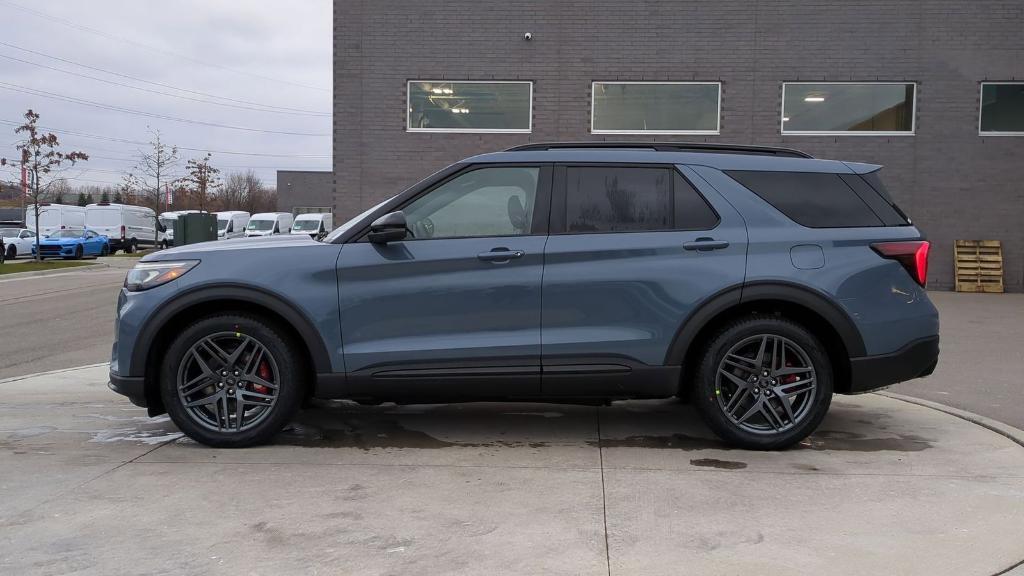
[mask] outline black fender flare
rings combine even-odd
[[[721,314],[736,306],[761,301],[782,301],[809,309],[830,324],[842,341],[850,358],[862,357],[867,353],[860,333],[849,314],[824,294],[802,285],[781,281],[763,281],[734,286],[721,291],[707,298],[681,324],[666,354],[665,365],[681,365],[690,347],[701,330]]]
[[[294,306],[278,296],[259,288],[245,285],[222,284],[215,286],[206,286],[184,291],[162,305],[146,321],[136,340],[131,361],[130,376],[145,376],[148,355],[157,336],[170,320],[186,309],[199,304],[219,300],[238,300],[268,309],[282,318],[297,332],[308,350],[317,373],[331,373],[332,369],[327,349],[319,333],[307,316]]]

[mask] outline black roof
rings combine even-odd
[[[563,149],[597,149],[601,148],[616,149],[638,149],[658,151],[709,153],[759,155],[765,155],[800,158],[813,158],[813,156],[801,151],[789,148],[749,145],[740,145],[717,143],[659,142],[630,142],[590,141],[588,142],[553,142],[524,144],[507,149],[506,151],[541,151]]]

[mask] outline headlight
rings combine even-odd
[[[189,260],[187,261],[159,262],[141,262],[137,264],[128,273],[125,280],[124,287],[130,291],[143,291],[164,284],[180,277],[198,264],[199,260]]]

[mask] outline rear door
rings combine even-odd
[[[351,393],[387,396],[473,396],[482,397],[536,395],[540,391],[541,285],[551,178],[551,167],[539,165],[480,165],[466,169],[402,205],[410,231],[406,239],[381,245],[361,239],[344,245],[338,263],[339,296],[345,362]]]
[[[704,301],[724,289],[743,285],[747,236],[743,219],[718,193],[687,167],[667,165],[570,164],[556,167],[551,216],[551,232],[545,251],[542,318],[543,392],[552,395],[658,394],[675,392],[679,369],[663,368],[671,342],[685,319]]]

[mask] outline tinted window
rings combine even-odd
[[[409,227],[416,239],[437,238],[525,235],[530,233],[539,175],[539,167],[496,167],[473,170],[462,174],[419,197],[403,209]]]
[[[672,205],[671,198],[672,170],[664,168],[593,167],[567,167],[566,172],[566,231],[571,232],[596,232],[650,230],[664,230],[672,228]]]
[[[634,133],[657,132],[686,133],[717,133],[719,129],[719,107],[720,85],[716,83],[618,83],[597,82],[593,84],[593,101],[592,130],[597,133],[605,132]]]
[[[861,133],[868,132],[903,133],[912,134],[914,127],[913,120],[915,92],[915,83],[888,84],[884,83],[785,83],[783,89],[782,133],[842,133],[846,132]]]
[[[794,221],[802,225],[813,228],[881,226],[882,222],[838,174],[758,171],[728,171],[728,175],[759,196]]]
[[[674,207],[675,219],[674,228],[684,230],[705,230],[714,228],[718,223],[719,217],[691,184],[678,172],[674,172]]]
[[[981,91],[980,132],[985,133],[1024,133],[1024,83],[1007,83],[1003,84],[983,83]]]
[[[528,82],[458,82],[436,81],[410,81],[408,85],[408,131],[437,131],[452,132],[467,131],[500,132],[505,131],[528,132],[531,127],[531,110],[532,84]]]

